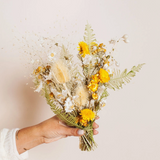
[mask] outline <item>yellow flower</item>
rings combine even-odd
[[[95,114],[92,110],[88,109],[84,109],[82,110],[81,110],[80,114],[82,118],[84,121],[89,121],[87,122],[92,121],[93,121],[95,117]]]
[[[109,73],[105,70],[101,68],[100,67],[99,74],[100,82],[103,83],[105,83],[109,81],[110,80]]]
[[[42,68],[40,65],[36,70],[35,73],[36,75],[41,72]]]
[[[92,81],[91,82],[97,83],[101,80],[99,80],[99,75],[97,74],[93,75],[92,76]]]
[[[84,58],[86,54],[90,54],[88,45],[86,43],[82,41],[83,42],[79,42],[79,48],[78,46],[79,54],[83,54],[81,56]]]
[[[109,67],[110,63],[108,59],[107,58],[104,62],[105,65],[106,63]]]
[[[79,121],[81,124],[82,125],[85,127],[88,125],[88,121],[81,118],[80,117]]]
[[[83,126],[86,127],[88,125],[88,121],[81,118],[83,117],[79,115],[76,117],[76,123],[75,121],[76,124],[79,123]]]
[[[54,98],[54,94],[52,92],[49,94],[50,98],[50,99]]]
[[[90,90],[94,92],[97,91],[98,87],[98,84],[94,82],[90,82],[88,86],[87,86]]]
[[[99,98],[98,97],[98,96],[95,92],[94,94],[93,92],[92,97],[94,100]]]
[[[50,80],[47,80],[46,83],[49,84],[53,81]]]

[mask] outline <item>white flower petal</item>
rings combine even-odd
[[[70,98],[68,97],[65,102],[64,107],[65,105],[65,111],[68,112],[72,112],[74,108],[74,106]]]

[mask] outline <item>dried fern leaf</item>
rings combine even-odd
[[[122,88],[122,84],[124,84],[129,83],[133,76],[134,77],[136,74],[136,72],[139,72],[142,67],[144,64],[144,63],[142,64],[137,65],[139,66],[133,66],[131,70],[130,70],[128,73],[126,68],[121,74],[120,71],[120,70],[115,71],[113,77],[111,77],[110,81],[106,84],[104,85],[107,87],[114,90],[117,89],[118,89]]]
[[[63,121],[66,125],[79,128],[82,129],[82,127],[75,123],[76,121],[76,117],[74,116],[70,113],[68,113],[64,112],[62,108],[57,107],[54,103],[54,101],[50,99],[49,93],[49,89],[47,85],[46,85],[44,89],[45,91],[45,95],[47,103],[50,105],[51,109],[57,116],[59,118]]]
[[[99,102],[104,98],[109,96],[109,92],[108,94],[107,89],[106,87],[105,89],[101,96],[99,100]]]
[[[93,30],[89,24],[87,22],[86,28],[85,26],[84,40],[87,44],[89,46],[89,50],[91,46],[91,43],[96,41],[95,36],[95,34],[93,34]]]

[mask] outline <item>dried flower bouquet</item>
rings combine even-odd
[[[89,151],[93,150],[96,146],[93,136],[93,129],[92,125],[95,120],[100,109],[105,106],[106,102],[106,98],[109,96],[108,89],[113,89],[113,90],[122,88],[122,84],[128,83],[136,74],[141,68],[143,64],[139,64],[138,66],[133,66],[131,70],[128,73],[126,68],[122,73],[116,68],[118,65],[112,54],[114,52],[114,48],[110,52],[106,50],[104,43],[98,44],[94,36],[91,26],[87,23],[85,30],[84,41],[79,42],[79,49],[78,57],[81,63],[80,67],[73,62],[73,55],[69,53],[68,49],[64,45],[60,46],[61,50],[59,53],[53,52],[48,55],[48,63],[41,63],[41,65],[37,66],[31,76],[34,77],[35,91],[37,92],[41,92],[46,99],[52,110],[59,118],[69,126],[76,127],[85,131],[85,135],[80,137],[80,149],[83,151]],[[111,40],[109,43],[113,45],[121,41],[128,43],[128,37],[129,36],[125,35],[118,40]],[[57,43],[55,45],[59,46]]]

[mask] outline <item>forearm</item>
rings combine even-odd
[[[39,126],[37,125],[33,126],[25,128],[24,128],[18,131],[16,135],[16,144],[18,153],[20,154],[24,152],[41,144],[44,143],[44,139],[41,135],[41,130]]]

